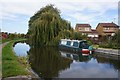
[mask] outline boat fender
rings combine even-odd
[[[92,54],[93,47],[91,46],[89,46],[90,54]]]

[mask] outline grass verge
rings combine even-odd
[[[19,60],[19,59],[15,54],[13,50],[13,46],[14,42],[18,41],[19,40],[14,40],[10,42],[2,49],[2,76],[3,78],[12,76],[25,75],[29,75],[29,73],[25,65],[20,63]]]
[[[6,39],[0,39],[0,44],[11,41],[12,40],[22,40],[22,38],[20,39],[21,38],[16,38],[12,39],[8,38]]]

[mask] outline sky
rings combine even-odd
[[[24,33],[26,34],[28,30],[28,22],[30,19],[30,17],[34,15],[40,8],[44,7],[49,4],[55,4],[53,5],[59,9],[61,13],[61,17],[70,22],[72,27],[75,28],[75,26],[77,23],[84,24],[90,24],[93,30],[94,29],[95,29],[98,23],[109,22],[113,22],[117,24],[118,24],[118,2],[119,0],[85,0],[66,0],[0,0],[0,17],[1,31],[3,32],[16,33],[14,32],[20,33]]]

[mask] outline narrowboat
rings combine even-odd
[[[84,55],[88,55],[93,53],[94,50],[92,46],[88,44],[86,40],[75,40],[65,39],[61,39],[59,45],[59,49],[61,50],[68,51],[80,54]]]

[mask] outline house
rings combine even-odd
[[[88,37],[93,38],[98,38],[99,36],[97,31],[93,29],[91,29],[91,31],[88,35]]]
[[[90,33],[91,31],[91,26],[88,24],[76,24],[75,30],[80,32],[84,35]]]
[[[76,24],[75,30],[81,32],[83,34],[81,35],[86,35],[90,38],[94,38],[92,37],[96,38],[95,37],[97,38],[98,36],[98,32],[96,30],[92,30],[90,25],[88,24]]]
[[[96,28],[97,31],[100,36],[114,36],[115,32],[119,29],[119,26],[112,22],[113,23],[99,23]]]

